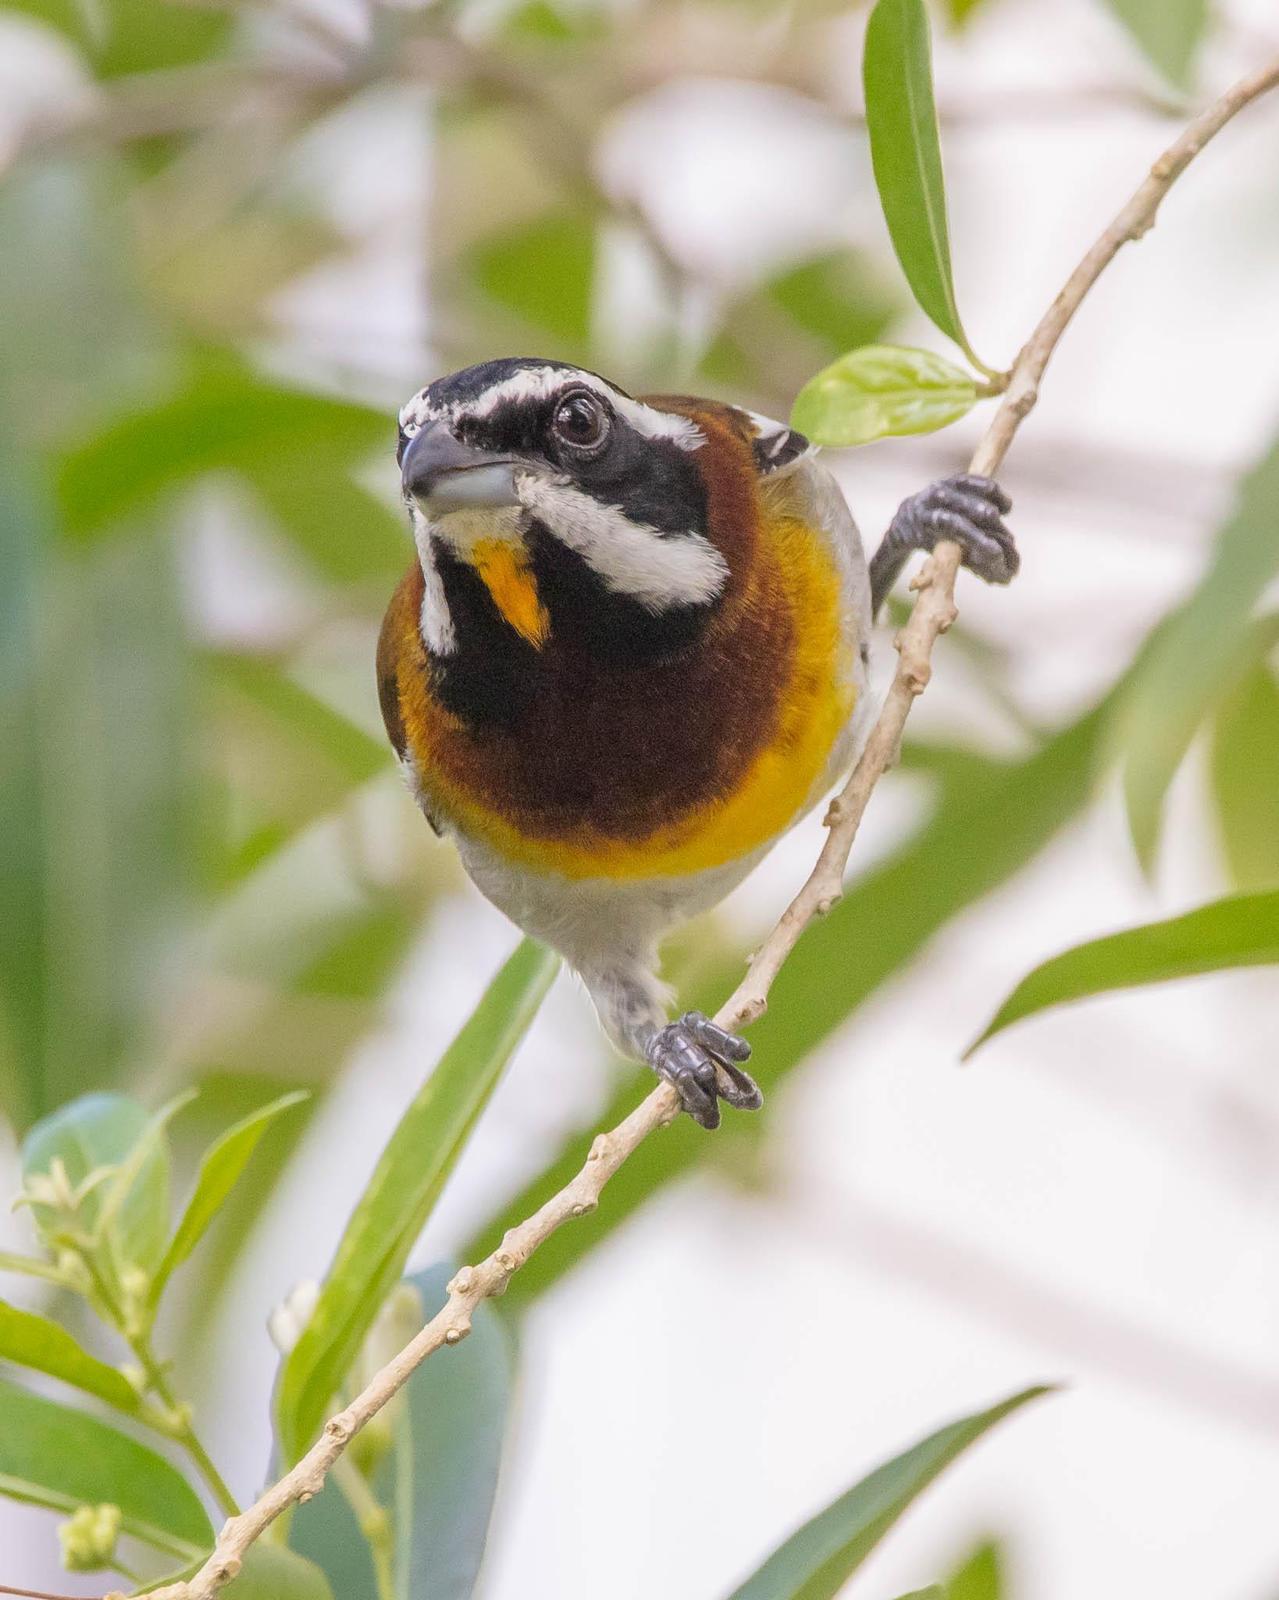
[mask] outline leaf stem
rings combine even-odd
[[[334,1481],[349,1504],[369,1545],[374,1569],[378,1600],[397,1600],[393,1557],[395,1544],[391,1515],[377,1498],[364,1475],[349,1457],[341,1456],[335,1464],[333,1471]]]
[[[179,1400],[169,1384],[161,1364],[151,1348],[148,1334],[131,1328],[128,1316],[119,1303],[92,1251],[86,1249],[80,1252],[94,1291],[113,1326],[126,1342],[142,1369],[149,1389],[156,1395],[165,1408],[167,1416],[162,1418],[153,1413],[143,1413],[140,1418],[156,1430],[172,1438],[184,1448],[200,1472],[222,1511],[229,1516],[240,1515],[238,1504],[195,1431],[191,1421],[189,1407]]]

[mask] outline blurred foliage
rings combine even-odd
[[[19,1139],[35,1251],[0,1253],[0,1269],[51,1301],[36,1310],[0,1302],[0,1361],[79,1394],[79,1406],[0,1381],[0,1491],[59,1512],[67,1561],[151,1576],[208,1548],[213,1518],[233,1505],[179,1389],[253,1228],[264,1218],[316,1104],[380,1021],[406,962],[433,918],[446,925],[458,875],[397,784],[378,723],[371,664],[378,615],[410,554],[391,464],[397,403],[439,371],[521,349],[578,360],[636,389],[707,390],[782,417],[817,372],[799,424],[840,443],[943,425],[973,404],[981,382],[935,353],[888,345],[913,293],[937,327],[972,357],[956,299],[923,4],[878,0],[864,59],[868,136],[829,95],[832,47],[848,50],[843,4],[646,6],[371,9],[349,33],[317,11],[148,0],[16,0],[0,16],[56,40],[81,89],[5,127],[0,160],[0,1109]],[[901,766],[930,799],[926,817],[800,944],[754,1037],[764,1087],[780,1087],[953,919],[1032,862],[1119,766],[1142,861],[1154,865],[1164,794],[1201,733],[1231,899],[1093,943],[1032,974],[1001,1016],[1135,981],[1267,959],[1279,863],[1279,705],[1267,591],[1279,568],[1274,451],[1247,482],[1203,579],[1092,713],[1040,730],[1022,712],[1007,656],[973,631],[953,636],[978,696],[1024,743],[1016,756],[909,742]],[[281,1546],[255,1549],[230,1600],[468,1596],[478,1580],[514,1383],[515,1346],[492,1306],[462,1349],[422,1369]],[[522,946],[399,1122],[291,1344],[276,1399],[285,1459],[306,1447],[334,1394],[350,1395],[398,1329],[441,1303],[445,1269],[402,1281],[407,1256],[554,971],[550,957]],[[871,155],[896,264],[863,206],[726,274],[685,253],[642,188],[610,173],[602,154],[617,119],[648,93],[710,72],[778,87]],[[664,1186],[708,1162],[737,1182],[760,1182],[767,1117],[709,1141],[685,1121],[635,1153],[596,1216],[556,1235],[514,1280],[509,1306],[528,1307]],[[992,1411],[933,1437],[850,1492],[776,1554],[793,1583],[743,1593],[830,1594],[930,1474],[996,1417]],[[1187,85],[1209,17],[1204,0],[1103,0],[1169,81]],[[686,961],[689,1001],[712,1009],[737,978],[751,929]],[[472,1241],[486,1251],[581,1162],[584,1129]],[[999,1600],[997,1558],[980,1551],[942,1587],[951,1600]],[[937,0],[934,17],[978,40],[998,0]],[[649,1080],[626,1071],[603,1113],[624,1115]],[[176,1373],[153,1349],[158,1327],[183,1354]]]

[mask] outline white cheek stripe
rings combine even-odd
[[[676,604],[705,604],[722,592],[729,573],[723,557],[704,537],[691,533],[664,535],[649,525],[632,523],[619,508],[602,504],[576,488],[531,474],[517,474],[517,490],[524,505],[548,525],[552,535],[580,555],[610,589],[628,596],[656,613]]]
[[[456,414],[481,419],[503,404],[518,400],[542,401],[570,382],[580,384],[604,398],[633,429],[645,437],[665,440],[688,452],[699,448],[706,440],[700,429],[689,419],[651,407],[622,395],[608,383],[582,371],[535,367],[521,370],[490,388],[474,402],[461,407],[436,409],[428,406],[425,389],[407,402],[399,413],[400,426],[408,431],[419,428],[427,421],[453,418]]]
[[[414,505],[411,510],[415,543],[424,581],[424,588],[419,624],[422,638],[430,653],[439,656],[452,655],[457,649],[456,632],[432,550],[430,526]]]

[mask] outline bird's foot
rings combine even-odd
[[[908,553],[914,550],[931,551],[940,540],[955,541],[963,552],[963,565],[989,583],[1006,584],[1016,575],[1021,561],[1012,535],[1001,519],[1012,509],[1010,499],[993,479],[975,474],[959,474],[936,482],[904,501],[898,508],[876,559],[887,577],[890,568],[894,577]]]
[[[750,1058],[751,1046],[743,1039],[719,1027],[700,1012],[691,1012],[657,1030],[648,1041],[645,1054],[654,1071],[676,1089],[685,1110],[704,1128],[715,1129],[721,1121],[719,1099],[738,1109],[754,1110],[762,1106],[763,1096],[755,1082],[738,1064]]]

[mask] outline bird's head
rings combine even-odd
[[[411,399],[400,412],[399,458],[403,485],[423,563],[464,564],[481,575],[504,613],[516,571],[533,597],[509,611],[508,620],[536,646],[562,614],[571,629],[630,636],[648,624],[647,637],[676,640],[712,612],[730,587],[736,550],[756,520],[752,497],[760,452],[793,438],[792,457],[807,442],[776,425],[769,436],[745,413],[677,397],[637,400],[595,373],[554,361],[527,358],[493,361],[440,378]],[[436,647],[447,646],[447,631],[437,630]]]

